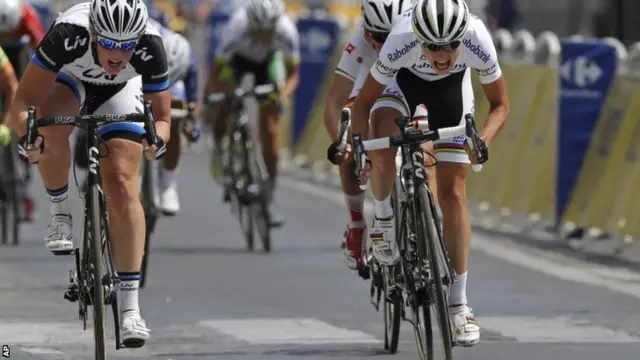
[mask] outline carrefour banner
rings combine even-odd
[[[307,124],[310,113],[322,90],[330,80],[334,64],[330,61],[339,45],[339,41],[342,31],[342,25],[338,20],[327,17],[317,17],[313,15],[300,18],[297,22],[297,26],[300,36],[300,50],[301,54],[300,73],[300,85],[296,91],[294,99],[292,143],[297,144]]]
[[[213,63],[213,58],[215,54],[216,49],[219,44],[223,29],[227,22],[231,14],[224,12],[215,12],[210,15],[208,20],[207,33],[207,42],[208,46],[207,51],[207,56],[208,68],[210,68]]]
[[[596,123],[600,115],[609,88],[612,82],[617,66],[617,55],[615,50],[612,46],[597,40],[584,40],[578,41],[564,40],[562,44],[560,78],[558,137],[558,155],[556,179],[556,218],[558,222],[564,213],[574,188]]]

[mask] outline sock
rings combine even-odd
[[[450,291],[450,297],[449,302],[452,306],[463,305],[467,304],[467,296],[466,292],[467,276],[468,272],[466,272],[456,276],[455,281],[451,286]]]
[[[58,189],[52,190],[46,189],[50,203],[50,210],[52,215],[61,214],[70,214],[68,202],[68,183],[62,187]]]
[[[357,195],[349,195],[345,194],[345,198],[347,207],[349,211],[350,219],[350,228],[362,228],[366,225],[363,219],[363,208],[365,196],[364,192]]]
[[[374,199],[374,209],[375,217],[379,219],[386,219],[390,218],[394,215],[390,197],[392,195],[388,195],[385,199],[381,200]]]
[[[169,170],[165,168],[162,168],[162,181],[165,189],[171,188],[175,188],[177,184],[176,181],[176,175],[178,171],[178,169],[177,168],[173,170]]]
[[[138,297],[140,276],[140,272],[119,272],[118,275],[121,281],[120,282],[121,312],[132,311],[139,312],[139,306]]]

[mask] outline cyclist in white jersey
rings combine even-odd
[[[70,163],[69,139],[73,129],[72,125],[41,128],[33,149],[27,147],[25,134],[28,106],[35,105],[40,109],[38,116],[77,115],[83,104],[88,114],[125,114],[143,111],[143,99],[152,100],[159,143],[149,147],[144,138],[145,129],[141,123],[117,123],[101,125],[99,133],[108,149],[101,157],[102,188],[107,198],[110,231],[116,269],[120,278],[121,320],[123,344],[128,347],[141,347],[149,337],[149,330],[140,314],[138,299],[138,287],[145,234],[144,213],[139,199],[137,181],[143,149],[149,159],[159,158],[164,154],[170,134],[170,100],[167,62],[162,40],[155,29],[147,25],[148,14],[143,0],[92,0],[72,7],[58,17],[43,39],[22,77],[10,111],[14,130],[21,136],[20,153],[32,163],[37,163],[51,204],[52,220],[46,231],[45,244],[50,251],[59,253],[73,249],[73,237],[71,212],[68,200],[68,183]]]
[[[248,73],[253,73],[255,77],[255,85],[276,84],[279,93],[258,98],[260,105],[259,130],[263,153],[270,180],[268,193],[270,226],[275,227],[281,226],[284,220],[274,206],[273,195],[277,173],[279,142],[278,120],[283,101],[289,98],[297,88],[299,81],[299,34],[293,21],[285,13],[284,3],[280,0],[248,0],[246,6],[233,14],[226,25],[214,57],[214,64],[210,70],[207,88],[207,92],[222,92],[231,91],[242,76]],[[215,143],[210,170],[213,178],[224,183],[227,177],[219,174],[222,158],[222,140],[227,132],[229,107],[228,101],[217,104],[214,110],[213,132]],[[284,66],[286,70],[286,80],[280,71]],[[279,57],[280,53],[286,62],[283,66]]]
[[[363,85],[353,106],[353,129],[367,138],[369,134],[368,118],[371,110],[372,137],[392,136],[396,130],[392,119],[401,115],[408,116],[419,104],[424,104],[428,111],[430,128],[434,129],[458,125],[466,114],[475,111],[470,70],[476,69],[485,94],[490,104],[490,112],[480,136],[487,145],[491,143],[505,123],[509,110],[506,88],[492,39],[484,23],[476,17],[469,14],[468,7],[464,0],[418,0],[411,16],[395,25]],[[475,152],[468,151],[465,137],[437,141],[435,145],[437,162],[436,169],[440,205],[442,209],[444,238],[452,266],[458,277],[450,289],[450,311],[455,329],[455,340],[459,345],[470,346],[478,343],[480,329],[467,302],[466,287],[471,228],[466,202],[465,178],[470,162],[476,162]],[[370,177],[374,202],[375,220],[370,235],[373,245],[373,255],[383,264],[395,264],[400,258],[395,240],[394,215],[390,199],[391,188],[395,177],[395,149],[379,150],[360,176],[364,182]],[[403,101],[377,100],[381,94],[401,94]]]
[[[410,12],[412,5],[411,0],[364,0],[362,6],[362,16],[363,20],[358,26],[345,47],[334,74],[332,84],[326,96],[325,105],[325,126],[333,143],[328,147],[327,154],[329,161],[340,164],[340,176],[350,219],[343,236],[342,249],[342,255],[349,268],[353,270],[360,270],[364,267],[361,245],[366,229],[362,214],[365,194],[354,181],[353,162],[350,156],[350,149],[337,149],[338,127],[341,109],[346,106],[351,106],[359,91],[371,67],[375,62],[378,56],[378,52],[382,47],[394,23]]]

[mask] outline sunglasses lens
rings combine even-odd
[[[107,39],[99,39],[98,42],[102,47],[108,50],[112,50],[116,48],[117,44],[117,43],[111,40]]]
[[[135,42],[126,42],[120,44],[120,48],[121,50],[126,52],[130,51],[134,49],[137,43]]]

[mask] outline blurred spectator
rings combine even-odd
[[[236,9],[240,8],[244,2],[243,0],[195,0],[198,5],[194,6],[195,12],[193,18],[201,22],[206,21],[213,12],[218,13],[229,14],[233,13]]]
[[[491,30],[501,28],[511,31],[516,29],[520,20],[520,13],[517,0],[489,0],[486,10],[488,20],[487,24]]]

